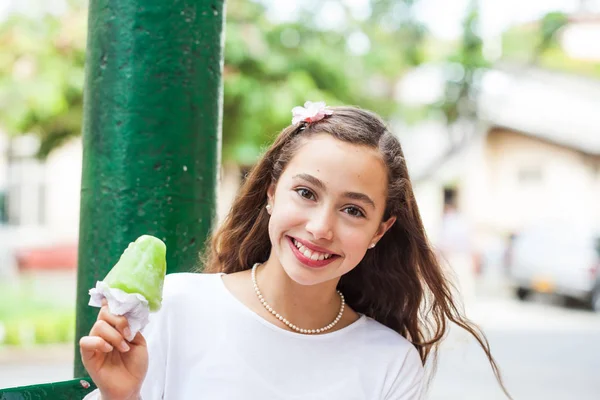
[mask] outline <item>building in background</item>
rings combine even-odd
[[[15,276],[19,270],[38,269],[76,269],[77,258],[82,161],[82,139],[74,139],[52,152],[46,160],[37,160],[36,155],[39,144],[35,136],[23,136],[10,139],[5,135],[0,135],[0,276]],[[217,214],[218,220],[222,220],[234,198],[241,179],[239,169],[234,165],[227,165],[223,167]]]
[[[600,115],[597,111],[600,107],[600,82],[577,76],[535,69],[521,69],[488,70],[482,80],[477,132],[460,148],[447,153],[439,143],[447,143],[442,137],[447,134],[442,123],[415,127],[416,132],[404,134],[406,154],[420,207],[429,233],[434,243],[442,242],[444,210],[450,196],[457,209],[469,224],[477,251],[493,260],[483,261],[500,266],[504,246],[510,236],[526,228],[547,221],[561,221],[586,231],[600,230]],[[411,160],[415,160],[411,169]]]
[[[14,275],[18,268],[32,268],[73,269],[76,265],[82,152],[80,140],[74,140],[59,148],[43,161],[36,158],[38,142],[35,136],[23,136],[11,138],[0,134],[0,198],[2,222],[0,226],[0,254],[1,264],[0,275]]]

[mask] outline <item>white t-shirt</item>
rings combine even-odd
[[[264,319],[242,303],[226,288],[220,274],[174,273],[165,278],[162,310],[150,316],[150,322],[143,331],[148,344],[149,368],[141,393],[143,400],[167,399],[234,400],[378,400],[416,400],[420,398],[423,379],[423,368],[418,353],[413,345],[398,333],[364,315],[350,325],[334,332],[316,335],[306,335],[285,330]],[[85,398],[96,398],[97,391]]]

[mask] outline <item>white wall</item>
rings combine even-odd
[[[474,245],[480,249],[499,244],[511,233],[532,224],[555,220],[565,220],[589,228],[600,229],[600,157],[592,157],[571,149],[552,144],[517,133],[496,130],[487,135],[473,139],[469,146],[443,164],[435,174],[424,181],[415,183],[414,189],[425,226],[432,241],[436,242],[442,217],[443,195],[444,186],[457,187],[459,211],[468,219],[474,234]]]
[[[82,161],[82,146],[81,139],[77,138],[64,145],[50,154],[46,162],[42,164],[33,159],[20,161],[18,166],[12,166],[12,184],[19,184],[21,194],[13,199],[19,203],[12,208],[19,214],[19,227],[8,227],[14,240],[14,247],[22,247],[54,244],[75,243],[78,239]],[[240,170],[234,165],[226,165],[221,172],[221,182],[218,195],[217,217],[220,222],[227,213],[235,195],[240,181]],[[6,178],[6,170],[3,171],[5,158],[0,156],[0,187],[7,187],[9,183]],[[44,187],[45,195],[41,195],[40,186]],[[40,223],[40,214],[43,214],[43,223]]]
[[[44,178],[46,185],[45,205],[46,221],[45,225],[53,235],[55,242],[76,242],[78,238],[82,160],[82,146],[81,139],[75,139],[51,153],[46,162],[44,170]]]
[[[497,130],[490,133],[485,152],[489,186],[480,187],[473,191],[489,190],[486,211],[478,216],[479,222],[499,227],[507,231],[516,230],[539,221],[558,220],[567,220],[577,224],[587,225],[600,224],[598,194],[600,190],[597,170],[600,166],[600,157],[592,157],[573,150],[537,140],[512,132]],[[471,198],[471,206],[476,207],[477,199]]]

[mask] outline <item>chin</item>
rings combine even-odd
[[[339,277],[336,273],[337,269],[334,264],[321,268],[316,269],[304,266],[292,255],[289,257],[285,257],[285,259],[280,259],[280,264],[289,278],[300,285],[307,286],[311,286],[323,283]]]
[[[288,277],[298,284],[306,286],[310,286],[319,283],[320,280],[318,280],[313,271],[308,270],[302,267],[296,263],[282,260],[281,265]]]

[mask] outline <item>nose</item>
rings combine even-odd
[[[323,208],[323,209],[313,212],[308,221],[306,225],[306,230],[312,235],[314,239],[320,239],[331,240],[333,239],[334,213],[330,211]]]

